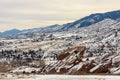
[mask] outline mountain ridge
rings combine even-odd
[[[46,27],[36,28],[24,30],[20,30],[22,31],[15,29],[17,30],[12,29],[14,30],[10,30],[0,33],[0,36],[5,36],[7,34],[8,35],[12,35],[10,34],[14,35],[18,34],[31,33],[31,32],[34,33],[38,33],[36,32],[41,33],[45,33],[58,32],[67,31],[71,29],[75,29],[85,27],[87,27],[99,22],[106,19],[119,20],[120,20],[120,10],[115,10],[117,11],[113,11],[102,13],[97,13],[86,16],[80,19],[73,22],[61,25],[57,24],[48,26]],[[9,34],[9,31],[13,31],[11,32]],[[13,32],[14,31],[16,32]]]
[[[64,25],[66,26],[62,29],[66,30],[70,28],[73,28],[78,27],[76,28],[86,27],[99,22],[105,19],[109,18],[115,20],[120,19],[120,10],[115,10],[117,11],[113,11],[104,13],[98,13],[92,14],[88,16],[87,16],[75,21],[75,22],[67,24]]]
[[[21,30],[15,29],[10,29],[12,30],[7,30],[3,32],[0,32],[0,36],[13,35],[21,32]]]

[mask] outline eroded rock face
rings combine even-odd
[[[67,51],[63,53],[65,53],[68,55],[66,56],[62,59],[61,59],[59,64],[53,68],[56,68],[53,70],[56,70],[56,74],[69,74],[73,75],[86,74],[98,74],[100,73],[105,74],[110,73],[108,74],[112,74],[114,73],[110,72],[110,69],[116,66],[119,67],[119,58],[116,62],[115,58],[116,60],[120,55],[115,53],[107,53],[100,56],[94,57],[95,56],[91,57],[88,57],[86,58],[83,56],[85,52],[86,48],[87,47],[82,46],[78,46],[76,47],[65,50]],[[59,56],[63,56],[66,54],[62,54]]]
[[[119,58],[120,55],[119,54],[111,53],[107,53],[100,56],[96,56],[88,57],[87,58],[83,56],[86,50],[86,47],[84,46],[78,46],[70,48],[67,49],[59,55],[58,55],[56,63],[43,66],[44,67],[31,68],[27,67],[27,69],[29,68],[30,70],[29,71],[24,68],[24,70],[20,70],[23,68],[19,68],[19,70],[13,70],[13,74],[16,71],[17,73],[19,72],[24,73],[32,73],[35,72],[33,73],[46,74],[68,74],[72,75],[89,74],[98,74],[100,73],[105,74],[109,73],[110,74],[120,74],[117,70],[119,70],[120,65],[119,63],[119,59],[117,58]],[[116,67],[116,69],[112,69],[115,67]],[[118,59],[118,60],[117,61],[115,60]],[[31,72],[30,71],[31,69]],[[24,72],[21,72],[22,71]]]
[[[56,73],[59,74],[67,74],[70,69],[74,66],[80,63],[81,61],[82,63],[82,58],[79,58],[83,56],[82,54],[84,53],[82,51],[84,50],[85,52],[85,47],[79,46],[77,47],[67,49],[64,53],[61,53],[58,57],[58,63],[57,61],[58,64],[57,65],[53,67],[53,69],[49,70],[51,71],[47,73],[51,73],[54,69],[55,72],[56,69]],[[77,51],[77,53],[74,52]]]

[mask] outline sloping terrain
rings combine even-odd
[[[58,54],[54,49],[53,52],[57,53],[56,60],[51,61],[51,63],[46,65],[42,67],[40,67],[40,70],[39,70],[34,73],[47,74],[78,74],[76,75],[83,74],[120,74],[120,59],[119,61],[120,53],[120,45],[119,47],[120,41],[120,32],[119,34],[120,26],[120,22],[114,20],[108,19],[105,20],[100,22],[86,28],[81,28],[77,33],[76,30],[71,31],[67,32],[61,32],[65,34],[64,35],[69,33],[70,32],[77,35],[72,35],[68,37],[67,36],[63,38],[61,34],[61,37],[60,37],[59,33],[52,34],[54,35],[54,39],[52,40],[56,39],[67,40],[61,43],[65,44],[63,43],[67,43],[70,45],[69,42],[73,42],[71,47],[66,45],[66,49],[63,45],[61,46],[65,48],[60,52]],[[58,46],[59,44],[59,48],[57,48],[57,51],[60,50],[60,43],[53,44],[54,42],[52,43],[54,48],[57,44]],[[46,48],[48,52],[51,51],[49,45],[48,49],[46,46]],[[50,54],[45,54],[44,57],[49,55]],[[47,62],[49,61],[50,62],[49,58],[47,61]],[[59,35],[59,38],[57,38],[58,36]],[[13,72],[15,72],[14,69]]]
[[[20,31],[15,29],[3,32],[4,33],[0,33],[0,36],[6,38],[21,38],[19,39],[24,38],[29,38],[37,36],[39,36],[43,33],[45,34],[49,33],[58,32],[67,31],[75,29],[79,29],[81,28],[90,26],[100,22],[106,19],[109,19],[119,21],[120,19],[120,10],[115,10],[117,11],[113,11],[104,13],[100,13],[92,14],[88,16],[84,17],[83,18],[70,23],[65,24],[61,25],[57,24],[45,27],[30,29]],[[7,33],[7,37],[6,35]]]
[[[17,39],[12,39],[8,40],[4,39],[0,39],[0,72],[7,72],[21,74],[31,74],[29,73],[38,74],[68,74],[72,75],[89,74],[120,74],[120,23],[116,16],[115,20],[111,19],[106,19],[91,25],[88,27],[76,28],[67,30],[60,31],[55,31],[59,29],[60,29],[60,25],[55,25],[48,28],[51,32],[54,28],[55,32],[45,33],[39,33],[39,29],[36,33],[36,28],[33,32],[30,33],[26,31],[26,32],[15,35],[12,36],[16,38]],[[45,28],[43,31],[49,30]],[[55,27],[57,26],[58,28]]]

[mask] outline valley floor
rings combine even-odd
[[[1,80],[120,80],[120,76],[106,75],[34,75],[34,76],[23,78],[15,78],[11,79],[13,78],[4,79],[0,79]]]

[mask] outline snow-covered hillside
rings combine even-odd
[[[88,27],[84,27],[79,29],[72,29],[68,31],[57,32],[38,35],[39,36],[33,35],[35,37],[20,39],[12,39],[8,40],[4,39],[1,39],[0,44],[0,63],[4,66],[0,66],[1,68],[5,67],[0,71],[8,71],[14,73],[25,73],[46,74],[78,74],[106,74],[120,74],[120,25],[120,21],[108,19],[104,20]],[[30,36],[32,35],[28,34],[26,34]],[[12,67],[7,67],[10,66]]]
[[[111,12],[103,14],[102,19],[98,19],[96,18],[101,18],[101,14],[98,14],[92,15],[86,18],[79,21],[68,24],[62,25],[55,25],[49,26],[45,28],[41,28],[26,30],[18,34],[13,35],[11,36],[7,36],[7,38],[0,38],[0,72],[7,72],[15,74],[67,74],[71,75],[92,74],[120,74],[120,21],[117,19],[120,17],[114,17],[115,15],[119,16],[119,14],[114,14],[119,12],[120,11],[116,11],[111,13]],[[91,26],[79,28],[82,23],[87,22],[91,22],[90,25]],[[98,20],[97,22],[93,22],[97,19]],[[65,28],[63,27],[68,26]]]

